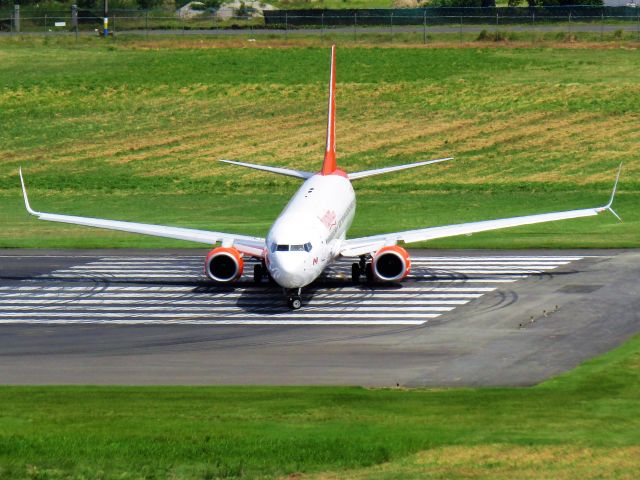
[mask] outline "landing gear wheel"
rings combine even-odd
[[[294,310],[300,309],[302,305],[301,298],[301,297],[297,295],[294,295],[288,298],[288,307]]]
[[[373,270],[373,268],[371,263],[367,263],[365,269],[365,274],[367,282],[371,283],[374,279]]]
[[[352,265],[351,274],[352,282],[357,284],[359,281],[361,273],[360,267],[358,263],[353,263]]]
[[[254,273],[253,280],[256,284],[260,283],[263,277],[264,273],[263,268],[261,264],[258,264],[254,265]]]

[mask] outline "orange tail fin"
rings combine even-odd
[[[335,61],[335,45],[333,45],[331,51],[331,64],[329,88],[329,94],[328,117],[327,127],[326,148],[321,173],[323,175],[329,175],[338,170],[336,158],[335,135],[335,90],[336,84]]]

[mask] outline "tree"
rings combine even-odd
[[[483,7],[483,0],[432,0],[430,5],[436,7]]]
[[[140,9],[151,9],[159,6],[163,3],[162,0],[137,0],[137,3]]]

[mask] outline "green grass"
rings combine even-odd
[[[34,205],[38,209],[204,228],[228,228],[241,233],[263,234],[298,183],[286,179],[219,164],[216,159],[225,158],[311,170],[317,169],[322,158],[328,50],[321,40],[245,39],[177,38],[102,42],[97,39],[17,38],[0,39],[0,193],[1,245],[6,247],[33,246],[166,246],[174,242],[43,223],[26,217],[21,206],[17,169],[22,164]],[[640,101],[640,70],[636,69],[638,50],[603,43],[604,48],[553,48],[528,44],[521,48],[487,48],[497,42],[476,42],[465,48],[376,47],[366,41],[346,44],[338,48],[338,161],[348,172],[455,154],[455,162],[358,182],[359,212],[351,235],[596,205],[606,202],[617,165],[624,162],[618,210],[626,222],[618,225],[608,216],[440,241],[428,245],[443,247],[504,247],[639,246],[638,212],[637,105]]]
[[[584,472],[587,478],[632,478],[640,466],[640,336],[562,376],[532,388],[413,390],[347,388],[139,387],[0,387],[0,478],[98,478],[109,479],[156,478],[271,478],[297,473],[316,473],[322,478],[469,478],[471,472],[482,478],[540,478],[571,478],[571,473]],[[548,461],[556,456],[558,464]]]

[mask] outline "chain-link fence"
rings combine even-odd
[[[246,15],[221,18],[214,12],[203,12],[197,15],[186,17],[164,11],[136,11],[110,11],[108,19],[109,32],[114,33],[120,32],[141,33],[178,33],[192,31],[207,31],[251,29],[255,27],[265,28],[264,17],[253,17]],[[77,12],[69,11],[50,11],[35,15],[33,11],[20,13],[18,17],[12,12],[0,11],[0,32],[7,33],[85,33],[89,32],[101,33],[104,25],[104,19],[102,15],[86,10],[77,10]]]
[[[368,34],[387,34],[392,37],[406,34],[421,35],[425,42],[434,34],[457,34],[461,40],[467,35],[480,34],[484,31],[508,33],[529,32],[551,33],[564,32],[571,34],[582,32],[592,35],[640,38],[640,8],[621,7],[587,8],[572,7],[560,9],[497,8],[483,9],[403,9],[374,10],[265,11],[263,15],[239,15],[222,17],[213,11],[206,11],[190,16],[181,16],[172,12],[158,11],[123,10],[111,11],[109,15],[109,31],[112,36],[124,33],[145,35],[180,34],[231,34],[335,35],[351,35],[355,39]],[[0,12],[0,34],[13,34],[102,34],[103,16],[88,10],[73,9],[69,11],[49,11],[35,15],[33,10],[17,14],[13,11]]]

